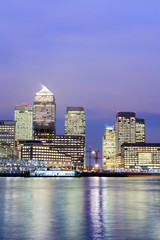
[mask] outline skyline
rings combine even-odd
[[[59,128],[58,130],[60,130],[61,127],[61,131],[62,130],[62,124],[63,126],[63,131],[60,132],[60,131],[58,131],[57,135],[64,135],[65,133],[65,127],[62,122],[62,121],[59,121],[58,124]],[[90,143],[94,141],[92,138],[90,140],[92,141],[89,141],[89,138],[86,137],[86,149],[88,149],[88,148],[91,144]],[[100,151],[101,151],[102,143],[101,143],[97,141],[96,143],[101,147],[98,149],[99,148],[94,148],[94,150],[100,149]],[[108,124],[104,126],[104,130],[105,132],[105,127],[111,125],[115,128],[115,122],[114,120],[113,124]],[[90,130],[89,128],[87,132],[86,130],[86,135],[89,135],[90,132],[90,135],[92,131],[91,127]],[[3,120],[13,120],[14,118],[14,113],[12,117],[13,118],[7,119],[0,119]],[[97,122],[95,118],[95,121],[92,122],[93,126],[95,124],[97,127]],[[17,105],[14,107],[13,112],[15,108],[16,109],[17,106],[21,106],[20,105]],[[150,129],[149,128],[147,132],[147,128],[146,130],[146,134],[148,131],[148,134]],[[100,135],[100,132],[96,132],[97,135]],[[156,142],[151,139],[151,143],[155,142],[156,144]],[[67,106],[66,107],[66,112],[67,114],[67,109],[69,106]],[[65,114],[64,117],[63,121],[66,121],[65,120]],[[26,103],[21,103],[22,105],[25,104],[26,106]],[[86,120],[86,126],[89,125],[89,123],[88,125]],[[46,88],[44,85],[40,85],[42,86]],[[33,103],[32,105],[29,105],[33,107]],[[159,122],[157,118],[157,123]],[[146,140],[146,142],[150,142],[148,141]],[[35,96],[37,94],[36,92]],[[117,114],[119,112],[118,110]],[[140,117],[139,115],[138,119]],[[92,120],[90,119],[89,119],[90,121]],[[94,132],[93,132],[94,134],[96,133]],[[95,135],[91,136],[94,137],[94,136]],[[94,144],[92,145],[93,147],[94,145]],[[72,107],[74,106],[70,106],[71,107]],[[116,119],[116,114],[115,117]],[[146,120],[145,117],[144,119]],[[99,153],[101,154],[101,152]],[[141,117],[142,119],[142,116]],[[150,120],[151,122],[151,119]],[[91,122],[90,123],[91,125]],[[102,129],[102,126],[101,127]],[[103,135],[102,136],[103,138]]]
[[[160,2],[155,0],[154,3],[148,0],[129,2],[126,0],[120,2],[111,0],[98,2],[94,0],[76,2],[72,0],[68,1],[34,1],[31,6],[27,1],[20,2],[19,0],[0,2],[0,21],[1,43],[0,66],[1,89],[0,102],[0,119],[14,119],[14,107],[24,102],[33,105],[33,101],[35,94],[40,87],[40,83],[44,84],[54,93],[57,106],[57,134],[64,134],[64,118],[67,106],[84,106],[86,115],[86,148],[90,145],[96,150],[101,149],[102,137],[104,133],[105,125],[114,125],[117,111],[136,111],[137,117],[146,119],[146,142],[160,142],[160,130],[159,126],[160,118],[160,102],[159,98],[160,78],[160,71],[159,67],[160,57],[160,17],[159,12]]]

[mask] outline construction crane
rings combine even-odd
[[[96,156],[95,156],[94,160],[95,158],[95,169],[97,173],[98,171],[98,158],[99,160],[98,156],[99,150],[98,150],[96,151],[95,152]]]
[[[92,151],[91,150],[91,146],[89,146],[89,150],[85,151],[89,153],[89,162],[88,169],[90,172],[91,168],[91,155]]]
[[[95,154],[94,161],[95,159],[95,169],[97,173],[98,169],[98,160],[101,159],[103,159],[98,157],[98,153],[101,152],[99,150],[93,151],[91,150],[91,146],[89,146],[89,150],[85,151],[89,153],[89,157],[87,158],[89,158],[89,162],[88,169],[90,172],[92,165],[91,167],[92,154]]]

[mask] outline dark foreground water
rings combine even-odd
[[[100,178],[97,177],[93,178],[0,178],[0,240],[6,239],[19,240],[44,240],[48,239],[63,240],[107,239],[138,240],[142,239],[147,240],[160,239],[160,179],[140,178]]]

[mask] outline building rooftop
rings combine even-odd
[[[41,84],[42,89],[38,92],[37,91],[36,95],[53,95],[53,94],[46,86],[42,85]]]
[[[143,123],[145,122],[145,119],[136,118],[136,122]]]
[[[67,107],[67,112],[72,111],[84,111],[84,107]]]
[[[135,117],[136,113],[135,115],[135,112],[118,112],[116,116],[116,118],[121,117],[129,118],[134,117]]]
[[[123,142],[122,147],[131,147],[129,146],[134,147],[142,147],[140,146],[144,147],[142,146],[146,147],[148,146],[149,147],[160,147],[160,143],[146,143],[140,142],[142,143],[124,143]]]

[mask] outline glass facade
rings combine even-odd
[[[74,168],[83,169],[84,165],[84,158],[85,140],[84,136],[74,136],[60,135],[56,135],[50,140],[42,141],[44,142],[38,141],[19,141],[18,146],[19,153],[19,157],[20,159],[31,160],[29,159],[38,160],[42,160],[47,162],[47,166],[57,167],[61,167],[63,166],[64,168],[68,166]]]
[[[65,134],[68,135],[80,135],[85,136],[85,118],[84,107],[67,107],[67,113],[65,115]]]
[[[127,143],[135,143],[136,141],[136,122],[135,113],[133,112],[118,112],[116,116],[116,155],[117,167],[121,167],[121,145],[126,142]]]
[[[34,139],[41,139],[52,138],[56,133],[56,109],[55,98],[53,94],[44,86],[42,86],[42,90],[35,94],[34,109],[33,125],[34,127]]]
[[[0,121],[0,143],[7,143],[14,147],[15,139],[15,121],[9,120],[3,120],[5,121]]]
[[[140,119],[136,118],[136,142],[145,142],[145,120],[144,119]]]
[[[145,142],[145,120],[136,118],[136,114],[133,112],[118,112],[116,116],[116,155],[117,167],[121,167],[121,147],[123,143],[141,143]]]
[[[159,169],[160,167],[160,144],[148,143],[140,143],[130,144],[124,143],[122,146],[122,167],[129,169],[146,168],[150,168]]]
[[[16,106],[15,109],[14,115],[14,119],[16,123],[15,134],[15,139],[20,140],[32,140],[33,136],[33,107],[31,106]]]
[[[115,136],[115,132],[114,127],[110,126],[109,126],[105,128],[105,133],[102,140],[102,160],[103,168],[106,170],[112,170],[116,168],[116,149]]]

